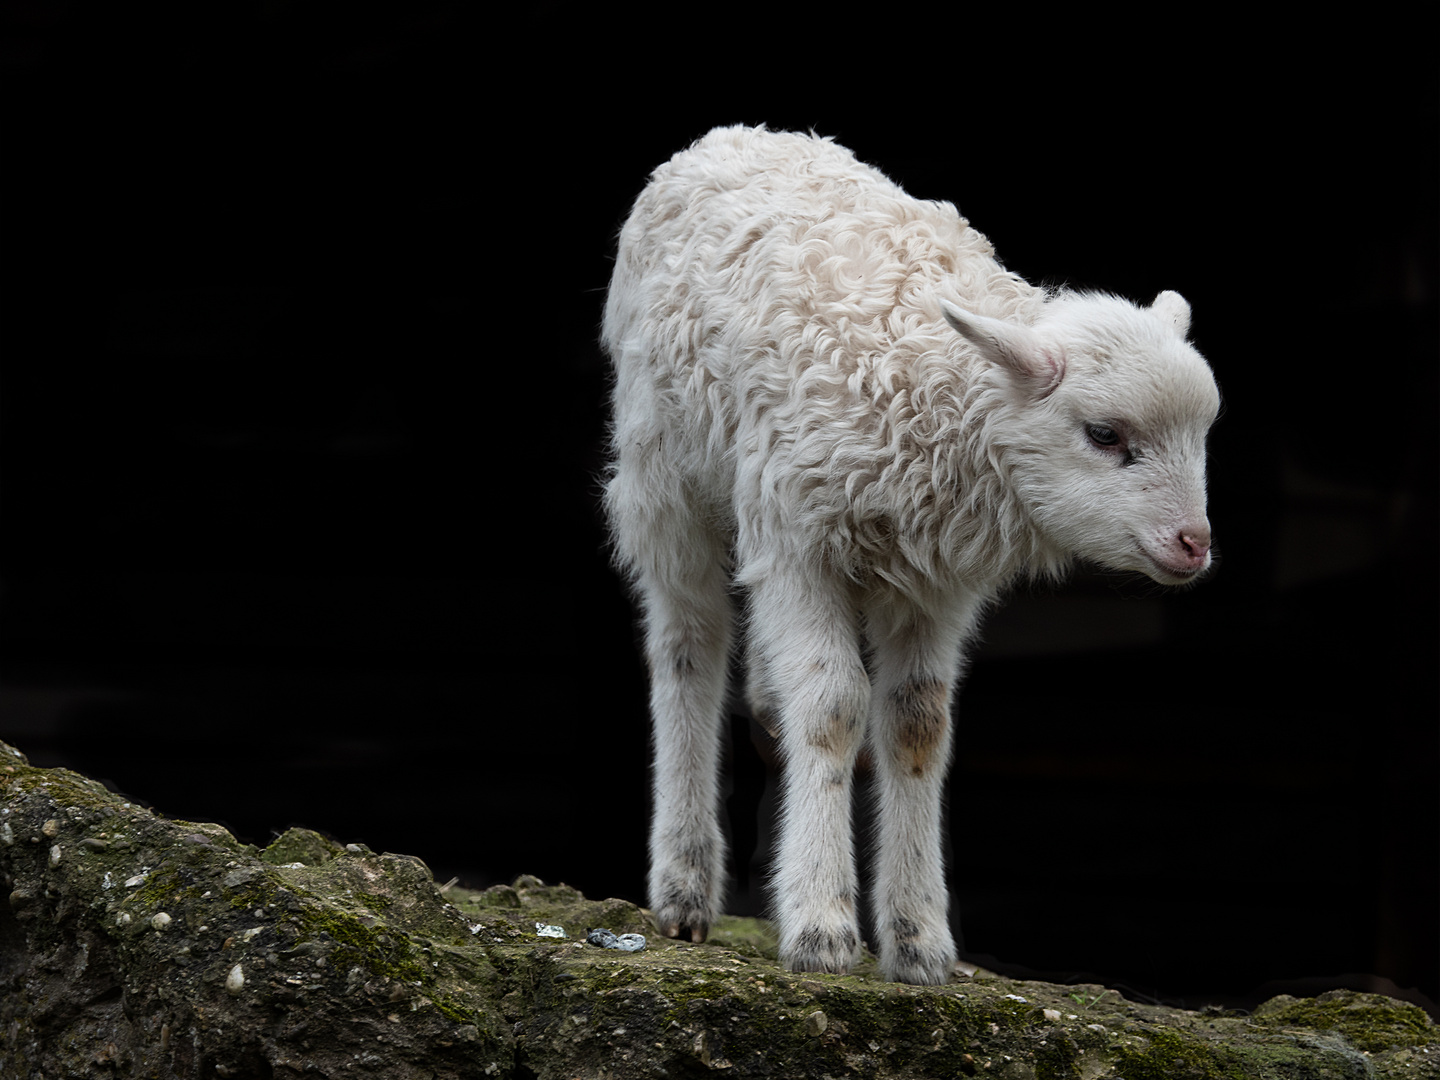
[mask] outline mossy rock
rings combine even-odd
[[[881,982],[871,956],[846,976],[791,973],[775,962],[773,933],[762,919],[722,919],[702,946],[659,938],[646,910],[625,899],[591,900],[576,889],[526,876],[482,892],[437,887],[423,861],[336,843],[308,830],[290,830],[261,852],[215,825],[167,820],[72,772],[31,768],[19,752],[0,743],[0,868],[8,901],[0,909],[0,1076],[173,1077],[321,1076],[595,1078],[758,1077],[905,1078],[981,1076],[1028,1080],[1440,1077],[1440,1039],[1422,1010],[1376,995],[1335,992],[1311,999],[1276,998],[1247,1018],[1138,1005],[1102,988],[1011,981],[983,972],[938,988]],[[647,948],[627,954],[584,943],[595,927],[647,936]],[[560,926],[563,939],[536,931]]]
[[[346,852],[341,845],[312,830],[292,827],[271,842],[259,855],[261,861],[276,866],[299,864],[310,866],[322,866]]]
[[[1426,1013],[1417,1006],[1376,994],[1345,991],[1330,991],[1308,999],[1299,999],[1286,995],[1276,996],[1255,1009],[1254,1019],[1263,1025],[1278,1029],[1299,1028],[1337,1035],[1361,1051],[1376,1053],[1395,1048],[1417,1048],[1426,1046],[1435,1040],[1435,1026]]]

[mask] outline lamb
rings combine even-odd
[[[715,130],[655,170],[621,230],[601,338],[614,366],[612,442],[604,499],[618,564],[630,575],[642,613],[654,735],[650,900],[661,933],[702,942],[721,909],[725,861],[717,776],[736,608],[742,609],[748,696],[756,717],[777,733],[786,773],[772,886],[782,962],[792,971],[847,972],[858,957],[857,871],[851,833],[851,775],[863,745],[875,767],[877,834],[872,916],[884,977],[922,985],[945,982],[956,961],[942,852],[942,789],[952,747],[951,706],[968,639],[1005,586],[1025,577],[1058,578],[1076,557],[1173,586],[1197,581],[1212,563],[1205,480],[1206,439],[1220,402],[1208,364],[1187,341],[1190,305],[1168,290],[1145,307],[1111,296],[1039,289],[1002,268],[989,241],[946,202],[918,201],[829,139],[733,126]]]

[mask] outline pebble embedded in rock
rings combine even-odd
[[[162,911],[157,913],[150,921],[153,928],[158,931],[162,931],[168,928],[173,919],[167,913]]]
[[[226,978],[225,985],[226,990],[232,995],[238,995],[244,987],[244,976],[242,966],[238,964],[231,969]]]
[[[588,943],[605,948],[631,952],[640,951],[646,947],[646,940],[641,934],[627,934],[617,935],[608,929],[600,928],[594,928],[589,931],[586,939]]]

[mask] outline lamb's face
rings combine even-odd
[[[1054,314],[1028,330],[987,320],[984,327],[961,314],[957,328],[1006,369],[1015,386],[1015,405],[998,435],[1006,441],[1012,481],[1039,529],[1057,546],[1109,568],[1141,572],[1164,584],[1180,584],[1198,578],[1211,564],[1211,529],[1206,515],[1205,440],[1219,410],[1219,395],[1207,364],[1184,339],[1190,311],[1178,294],[1164,293],[1146,310],[1110,297],[1076,298],[1056,303]]]
[[[1194,350],[1178,339],[1138,354],[1112,354],[1102,359],[1070,351],[1066,373],[1046,407],[1033,410],[1037,428],[1045,432],[1028,473],[1037,523],[1053,540],[1078,555],[1115,569],[1140,571],[1165,584],[1178,584],[1195,578],[1210,566],[1211,531],[1206,512],[1206,435],[1218,412],[1218,394],[1208,368]]]

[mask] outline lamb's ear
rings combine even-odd
[[[1065,373],[1065,359],[1062,351],[1043,342],[1033,330],[1021,325],[968,312],[941,298],[940,305],[948,324],[979,349],[988,360],[1009,370],[1019,376],[1036,397],[1044,398],[1058,386]]]
[[[1167,290],[1159,293],[1150,309],[1163,319],[1173,323],[1179,335],[1183,338],[1188,332],[1191,320],[1191,308],[1187,301],[1177,292]]]

